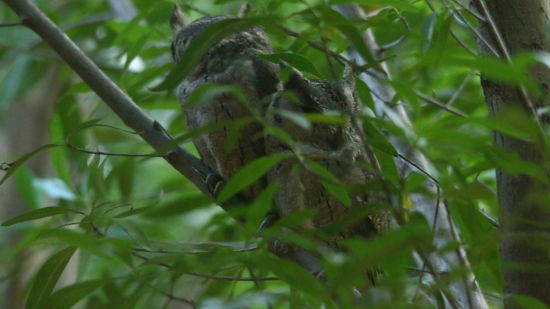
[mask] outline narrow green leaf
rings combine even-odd
[[[122,212],[114,217],[118,219],[136,215],[150,211],[154,209],[156,205],[151,205],[149,206],[137,208]]]
[[[233,196],[253,183],[263,176],[266,173],[276,164],[282,160],[291,156],[287,154],[277,154],[266,157],[262,157],[251,162],[238,171],[227,183],[223,188],[217,199],[217,203],[223,203]]]
[[[52,255],[41,267],[32,284],[32,286],[25,305],[25,309],[35,309],[44,308],[47,300],[70,259],[78,247],[70,246]]]
[[[393,146],[381,132],[374,126],[370,123],[368,119],[364,119],[363,125],[365,136],[369,145],[393,156],[397,156],[398,154],[397,150]]]
[[[136,166],[134,158],[127,158],[123,159],[122,163],[117,167],[118,171],[118,177],[117,177],[119,189],[123,197],[127,198],[131,196],[134,186],[134,181],[136,169]]]
[[[246,218],[246,224],[248,228],[249,232],[254,233],[259,228],[262,221],[266,216],[271,209],[274,198],[279,186],[279,181],[271,182],[268,187],[264,189],[254,201],[247,209]]]
[[[89,281],[79,282],[65,287],[55,292],[47,299],[45,309],[69,309],[81,300],[87,296],[99,287],[104,284],[104,280],[91,280]]]
[[[206,29],[194,39],[181,57],[182,61],[175,66],[175,67],[161,83],[151,89],[153,91],[161,91],[173,89],[182,81],[183,81],[201,59],[204,54],[210,47],[229,35],[245,30],[259,24],[266,23],[271,19],[268,17],[257,17],[244,19],[236,18],[231,18],[220,20]]]
[[[366,63],[370,65],[375,69],[382,72],[382,68],[380,66],[380,60],[376,60],[373,55],[371,51],[367,47],[364,41],[361,32],[354,25],[346,24],[339,24],[335,26],[348,38],[351,43],[353,47],[357,50]]]
[[[327,169],[323,166],[311,160],[306,160],[306,167],[311,171],[319,176],[320,176],[320,181],[327,190],[332,195],[336,198],[346,206],[351,206],[352,202],[347,191],[344,187],[340,180],[335,176]]]
[[[305,269],[292,262],[281,259],[271,258],[266,258],[264,260],[269,269],[280,278],[292,286],[305,292],[313,296],[318,297],[321,295],[325,295],[325,291],[319,281],[315,278]]]
[[[236,86],[215,84],[209,83],[201,85],[194,90],[189,97],[186,104],[190,107],[204,103],[210,101],[223,94],[230,94],[235,96],[239,98],[243,98],[242,92],[240,88]]]
[[[350,207],[352,205],[352,201],[346,189],[341,185],[334,184],[329,182],[321,181],[322,185],[326,188],[329,193],[336,198],[346,206]]]
[[[549,307],[544,304],[544,303],[537,299],[526,295],[513,295],[512,297],[514,298],[516,302],[520,304],[523,308],[538,309],[548,309]]]
[[[322,76],[316,68],[315,65],[306,58],[300,55],[294,53],[286,52],[284,53],[279,53],[259,55],[259,57],[265,60],[275,63],[279,63],[281,60],[286,62],[300,71],[312,74],[318,77]]]
[[[0,185],[2,185],[17,169],[19,167],[25,162],[31,158],[38,153],[45,150],[52,148],[58,147],[62,147],[65,145],[57,144],[49,144],[38,147],[37,149],[36,149],[26,154],[25,154],[15,161],[11,163],[10,162],[10,167],[6,174],[4,175],[0,181]]]
[[[40,195],[37,189],[34,184],[36,178],[34,174],[28,166],[22,166],[14,175],[15,182],[17,191],[28,206],[34,209],[42,207],[42,200]]]
[[[48,217],[60,214],[74,213],[78,213],[78,212],[69,208],[56,206],[49,207],[39,208],[18,216],[13,218],[6,221],[1,224],[3,226],[10,226],[19,223]]]
[[[383,6],[392,7],[398,9],[408,10],[413,12],[419,10],[419,8],[415,6],[408,0],[357,0],[353,1],[349,0],[331,0],[330,2],[331,4],[348,3],[355,3],[360,5],[377,6]]]
[[[67,150],[64,148],[57,148],[51,150],[51,161],[58,176],[60,178],[70,187],[72,186],[72,182],[69,165],[68,164],[69,160],[67,154]],[[65,139],[65,135],[63,129],[63,120],[61,116],[55,113],[49,123],[49,132],[50,138],[53,142],[58,143],[62,143]]]

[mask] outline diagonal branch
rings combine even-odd
[[[126,94],[97,67],[62,30],[58,27],[29,0],[3,0],[21,19],[21,23],[36,33],[56,51],[64,60],[90,87],[123,121],[127,125],[136,132],[159,153],[163,155],[164,159],[183,175],[191,181],[206,195],[213,198],[213,194],[204,181],[207,175],[216,174],[200,160],[174,143],[172,138],[160,124],[154,120],[138,107],[130,97]]]

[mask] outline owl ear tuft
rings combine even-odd
[[[172,13],[170,19],[170,24],[173,34],[175,35],[190,22],[181,8],[178,4],[173,5]]]

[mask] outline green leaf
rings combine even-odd
[[[134,188],[134,181],[136,169],[137,168],[135,162],[134,158],[127,158],[122,160],[122,163],[117,167],[118,171],[118,177],[117,177],[119,189],[123,197],[127,198],[130,197]]]
[[[21,167],[23,168],[18,169],[14,176],[17,190],[20,195],[26,204],[32,208],[36,209],[42,207],[42,200],[40,195],[34,184],[36,178],[33,172],[26,166]]]
[[[285,154],[276,154],[268,157],[262,157],[251,162],[238,171],[225,185],[217,198],[217,202],[221,204],[259,179],[280,161],[289,157],[291,155]]]
[[[78,247],[70,246],[54,254],[44,263],[33,281],[32,286],[25,305],[25,309],[37,309],[44,308],[47,300],[54,288],[59,278],[63,272],[67,264]]]
[[[60,214],[75,213],[80,213],[76,211],[69,208],[56,206],[49,207],[39,208],[18,216],[8,220],[2,223],[2,226],[10,226],[19,223],[39,219],[48,217]]]
[[[234,33],[240,32],[257,25],[264,23],[268,23],[271,18],[265,17],[259,17],[242,19],[238,18],[230,18],[221,20],[210,26],[194,39],[181,57],[182,60],[176,66],[161,83],[151,89],[153,91],[161,91],[173,89],[184,80],[200,61],[205,52],[212,46],[224,38]]]
[[[51,148],[59,147],[63,147],[65,145],[57,144],[49,144],[38,147],[37,149],[36,149],[26,154],[25,154],[15,161],[11,163],[10,162],[10,167],[6,174],[4,175],[0,181],[0,185],[2,185],[17,169],[19,167],[28,160],[38,153]]]
[[[363,124],[364,131],[367,142],[369,145],[393,156],[397,156],[398,154],[397,150],[393,146],[381,132],[375,127],[370,123],[368,119],[364,119]]]
[[[246,100],[246,98],[243,94],[240,88],[236,86],[215,84],[209,83],[201,85],[194,90],[189,97],[186,104],[190,107],[204,103],[210,101],[223,94],[230,94],[242,100]]]
[[[417,11],[420,9],[415,6],[408,0],[357,0],[353,1],[349,0],[331,0],[330,2],[331,4],[350,3],[355,3],[359,5],[378,6],[385,6],[392,7],[398,9],[413,11]]]
[[[346,206],[351,206],[352,202],[347,191],[339,179],[331,173],[328,169],[312,160],[306,160],[306,167],[311,171],[319,176],[320,176],[320,181],[327,190],[332,195],[336,198]]]
[[[315,278],[305,269],[290,261],[270,257],[263,259],[269,268],[274,273],[280,278],[294,287],[314,296],[318,297],[322,295],[326,295],[324,290],[319,281]]]
[[[270,183],[268,187],[263,190],[254,201],[247,209],[246,216],[246,223],[248,230],[252,233],[256,232],[263,220],[272,208],[272,204],[278,189],[279,185],[279,181],[275,181]]]
[[[67,150],[64,148],[56,148],[51,150],[51,161],[57,174],[68,186],[72,186],[72,182],[69,165],[68,164],[69,160],[67,154]],[[58,143],[62,143],[65,139],[65,135],[63,129],[63,120],[59,114],[55,114],[50,121],[49,126],[49,132],[50,138],[53,142]]]
[[[154,209],[155,209],[156,205],[151,205],[149,206],[148,206],[137,208],[122,212],[114,217],[118,219],[136,215],[150,211]]]
[[[288,52],[283,53],[279,53],[259,55],[258,56],[263,59],[274,63],[278,63],[283,60],[300,71],[312,74],[318,77],[322,76],[316,68],[315,65],[306,58],[300,55],[294,53]]]
[[[513,295],[512,297],[514,298],[516,302],[520,304],[523,308],[536,309],[548,309],[549,307],[544,304],[544,303],[537,299],[526,295]]]
[[[351,24],[337,24],[336,27],[345,35],[352,45],[358,52],[365,61],[368,64],[378,71],[384,71],[380,66],[381,60],[376,60],[371,51],[367,47],[363,39],[362,33],[358,29],[357,27]]]
[[[32,57],[27,54],[23,54],[16,58],[17,60],[9,64],[11,67],[4,80],[0,80],[0,93],[2,93],[2,96],[0,96],[0,110],[5,111],[9,104],[13,102],[22,91],[24,85],[29,82],[27,79],[29,70],[29,66],[32,62]]]
[[[104,284],[104,280],[91,280],[89,281],[79,282],[65,287],[55,292],[47,299],[45,309],[69,309],[81,300],[98,288]]]

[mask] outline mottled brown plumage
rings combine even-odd
[[[266,97],[279,90],[278,66],[257,58],[258,54],[272,53],[270,42],[262,28],[256,27],[231,35],[212,46],[203,56],[200,62],[183,82],[178,87],[176,93],[184,111],[187,124],[190,130],[194,130],[216,124],[221,126],[195,138],[194,143],[205,163],[216,171],[226,180],[230,178],[245,165],[255,159],[265,155],[264,139],[261,137],[262,127],[259,123],[253,121],[239,128],[240,138],[235,149],[227,149],[228,136],[239,120],[251,120],[252,114],[250,108],[230,94],[223,94],[199,105],[189,106],[188,101],[190,94],[202,85],[209,84],[227,85],[240,87],[251,107],[263,115],[267,106]],[[172,46],[172,55],[176,62],[186,61],[181,58],[186,49],[198,35],[208,27],[231,16],[207,16],[186,24],[181,23],[182,13],[176,9],[171,19],[175,34]],[[264,186],[259,181],[244,193],[244,198],[253,199]]]
[[[298,153],[304,158],[309,159],[327,169],[342,183],[348,185],[359,185],[374,180],[375,176],[372,170],[359,166],[359,162],[368,162],[362,142],[360,126],[354,124],[352,115],[360,113],[361,106],[355,95],[354,78],[349,71],[342,81],[336,82],[321,80],[309,80],[300,73],[294,69],[285,85],[285,90],[293,93],[296,100],[283,95],[277,96],[271,105],[268,114],[268,122],[284,130],[292,137],[294,142],[290,144],[271,136],[266,140],[267,153]],[[355,211],[360,207],[368,207],[369,203],[380,202],[380,194],[362,192],[350,192],[351,206],[347,206],[331,194],[322,183],[322,177],[310,170],[294,156],[282,162],[268,176],[271,181],[278,179],[282,182],[276,197],[276,205],[281,216],[287,216],[298,211],[313,208],[318,212],[301,227],[307,230],[316,230],[330,225]],[[353,236],[369,237],[389,227],[389,217],[387,213],[374,211],[363,220],[341,230],[335,235],[333,239],[343,239]],[[342,125],[313,123],[309,129],[299,125],[287,114],[292,113],[303,115],[310,113],[325,113],[330,112],[340,114],[346,123]]]

